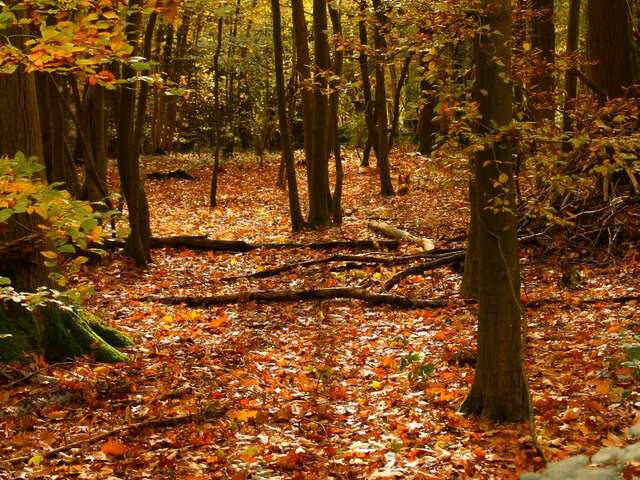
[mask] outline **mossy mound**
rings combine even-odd
[[[119,362],[128,360],[126,354],[120,352],[118,348],[130,346],[134,343],[127,335],[107,325],[94,315],[80,308],[67,308],[52,304],[38,308],[32,312],[15,303],[9,302],[0,305],[0,362],[23,361],[27,359],[26,352],[42,352],[48,361],[57,361],[80,355],[93,354],[98,362]]]

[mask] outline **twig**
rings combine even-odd
[[[65,451],[87,444],[92,444],[104,439],[118,434],[127,433],[133,430],[152,427],[171,426],[190,422],[196,420],[205,420],[222,417],[227,411],[215,406],[210,406],[204,411],[170,417],[152,419],[118,427],[111,430],[52,449],[42,453],[43,458],[48,458]],[[25,455],[18,457],[11,458],[6,461],[11,464],[23,463],[28,461],[35,455]]]

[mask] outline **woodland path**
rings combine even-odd
[[[8,473],[0,468],[0,478],[38,478],[43,475],[85,479],[334,478],[510,478],[540,465],[525,424],[493,425],[456,413],[472,379],[475,323],[474,305],[412,311],[345,300],[261,304],[247,303],[200,309],[136,301],[146,295],[208,295],[260,289],[359,286],[382,293],[382,284],[405,266],[366,266],[361,269],[331,271],[337,264],[323,264],[266,278],[221,280],[290,262],[326,256],[327,251],[259,250],[236,254],[164,249],[154,251],[154,264],[142,273],[117,254],[82,272],[74,281],[92,283],[97,293],[88,306],[138,339],[129,364],[113,366],[80,362],[42,367],[42,371],[8,388],[0,389],[0,458],[5,459],[54,448],[136,422],[209,412],[164,425],[143,425],[68,450],[39,465],[18,463]],[[558,287],[562,274],[576,259],[523,250],[524,299],[566,297],[568,306],[554,304],[527,311],[529,338],[525,361],[534,401],[541,444],[550,461],[579,453],[592,454],[603,445],[619,445],[627,428],[638,421],[638,385],[618,363],[623,360],[622,345],[640,334],[640,313],[637,304],[570,305],[574,298],[637,293],[640,273],[634,257],[608,264],[576,264],[583,281],[569,289]],[[291,236],[285,195],[274,187],[278,159],[270,156],[261,168],[253,158],[240,158],[226,165],[219,182],[219,208],[208,211],[209,167],[192,156],[146,159],[145,171],[185,169],[197,179],[147,181],[154,235],[206,235],[212,238],[264,242],[375,238],[365,222],[379,219],[434,240],[439,247],[443,239],[464,236],[468,212],[465,180],[454,174],[462,159],[438,159],[439,167],[428,167],[420,157],[397,153],[392,159],[395,174],[411,172],[410,193],[382,200],[377,194],[378,178],[374,169],[360,169],[355,155],[347,156],[343,226]],[[444,266],[423,277],[409,277],[391,292],[423,298],[455,297],[462,276]],[[415,245],[403,244],[397,255],[417,252]],[[305,182],[299,177],[302,198],[306,200]]]

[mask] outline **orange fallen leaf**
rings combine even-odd
[[[116,440],[110,439],[102,445],[101,450],[105,454],[116,457],[120,457],[124,455],[127,451],[127,447],[122,443]]]

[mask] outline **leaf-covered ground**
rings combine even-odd
[[[475,306],[406,311],[345,300],[263,304],[247,303],[204,310],[137,301],[143,295],[205,295],[246,290],[359,285],[380,292],[382,283],[403,266],[340,270],[338,263],[312,267],[264,279],[223,280],[290,261],[324,256],[327,252],[303,250],[258,250],[238,255],[167,249],[154,251],[154,264],[142,273],[117,254],[87,268],[74,281],[92,283],[97,293],[88,307],[137,338],[128,365],[93,364],[89,359],[54,365],[40,363],[38,372],[19,382],[12,381],[35,370],[35,366],[5,368],[0,389],[0,460],[27,455],[31,462],[1,463],[0,478],[156,479],[401,478],[432,479],[475,478],[507,478],[543,466],[533,447],[527,424],[494,425],[456,412],[474,376]],[[640,335],[640,314],[637,303],[578,304],[577,299],[638,292],[638,269],[633,248],[625,259],[612,260],[579,251],[574,258],[533,250],[523,250],[523,298],[530,300],[559,297],[567,302],[526,310],[529,337],[525,361],[533,397],[539,441],[549,461],[580,453],[592,454],[603,445],[624,445],[627,428],[640,420],[638,383],[631,368],[623,366],[623,345]],[[435,240],[436,247],[453,238],[464,239],[468,212],[464,179],[442,159],[435,166],[408,154],[393,157],[394,174],[411,172],[410,194],[384,199],[377,195],[378,178],[374,169],[361,169],[353,153],[346,162],[343,226],[291,236],[285,194],[274,187],[278,158],[269,158],[262,167],[251,156],[240,156],[225,165],[219,184],[219,208],[208,210],[209,168],[192,156],[147,159],[145,171],[187,169],[197,180],[146,181],[155,236],[186,234],[252,241],[314,241],[322,239],[376,238],[366,227],[367,219],[380,219]],[[444,267],[424,277],[409,277],[393,292],[424,298],[456,297],[461,276]],[[178,417],[182,420],[121,431],[68,449],[47,459],[37,454],[134,423]],[[577,270],[570,286],[563,286],[562,275]],[[397,254],[412,252],[415,247],[405,244]]]

